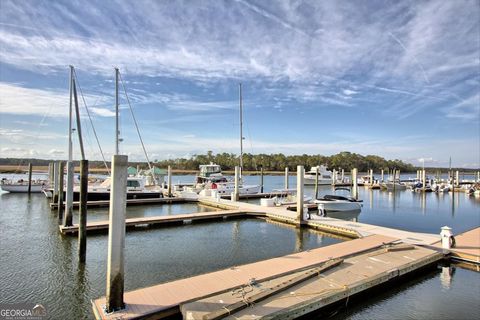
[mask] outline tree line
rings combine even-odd
[[[397,169],[403,172],[413,172],[421,168],[397,159],[393,160],[387,160],[379,156],[373,155],[368,155],[364,156],[356,153],[346,152],[342,152],[330,156],[301,154],[303,155],[285,155],[280,153],[274,154],[253,154],[247,153],[243,155],[243,160],[244,170],[249,171],[258,171],[262,166],[265,171],[282,171],[287,167],[292,171],[296,170],[296,165],[303,165],[307,171],[312,167],[323,164],[327,166],[330,170],[335,169],[341,169],[350,170],[356,167],[361,173],[371,169],[375,171],[393,169]],[[165,168],[170,165],[172,169],[181,170],[197,171],[200,165],[212,162],[221,166],[223,170],[233,170],[235,166],[239,165],[239,155],[231,153],[221,153],[215,154],[210,150],[205,154],[198,154],[188,158],[181,158],[165,160],[155,160],[154,165],[160,168]],[[19,168],[30,163],[34,166],[46,166],[54,160],[38,159],[4,158],[0,158],[0,165],[18,166]],[[104,163],[101,161],[89,161],[89,168],[104,168]],[[130,166],[135,166],[139,165],[143,168],[147,168],[146,162],[129,162]],[[452,170],[459,170],[465,172],[478,170],[479,169],[452,168]],[[431,171],[437,171],[441,168],[424,168]],[[79,161],[74,161],[75,165],[79,165]],[[447,172],[448,168],[445,168],[441,171]],[[110,166],[109,161],[106,165]]]
[[[355,153],[345,152],[341,152],[331,156],[301,154],[303,155],[285,155],[280,153],[274,154],[253,154],[247,153],[243,155],[243,169],[249,171],[258,171],[262,166],[265,171],[282,171],[287,167],[291,170],[296,170],[296,165],[304,165],[307,171],[312,167],[323,164],[332,169],[341,169],[349,170],[356,168],[360,171],[365,171],[369,169],[378,170],[398,169],[404,172],[414,172],[417,167],[399,160],[387,160],[381,157],[373,155],[363,156]],[[212,162],[221,166],[223,170],[233,170],[235,166],[239,165],[239,155],[231,153],[222,153],[214,154],[211,150],[205,154],[194,155],[190,158],[181,158],[161,161],[155,160],[156,165],[160,167],[167,167],[169,164],[173,169],[194,170],[198,170],[199,165]]]

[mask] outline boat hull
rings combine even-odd
[[[315,177],[304,177],[304,185],[315,185]],[[318,185],[330,185],[332,184],[332,180],[330,179],[319,179],[318,181]]]
[[[144,199],[161,198],[163,197],[163,193],[159,191],[157,192],[144,192],[140,191],[138,192],[128,191],[127,194],[127,199]],[[110,191],[89,191],[87,197],[88,201],[93,201],[110,200]],[[80,192],[74,190],[73,195],[73,201],[79,201]],[[44,191],[47,198],[50,198],[53,193],[53,189],[49,189]],[[63,196],[65,200],[66,192],[64,190]]]
[[[0,186],[1,190],[12,193],[27,193],[28,191],[28,185],[27,185],[4,184]],[[43,189],[44,185],[31,185],[31,192],[34,193],[38,193],[42,192],[42,187]]]
[[[315,203],[319,205],[318,206],[319,210],[322,210],[326,212],[331,212],[350,211],[361,210],[361,204],[357,202],[345,201],[332,201],[316,200]]]

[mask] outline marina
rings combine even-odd
[[[424,197],[407,191],[400,191],[400,193],[392,193],[379,190],[371,190],[366,187],[360,187],[359,192],[360,198],[364,199],[362,210],[356,221],[342,220],[326,217],[321,217],[314,214],[308,219],[304,223],[306,230],[301,233],[319,232],[323,235],[331,235],[332,239],[338,237],[348,241],[335,244],[332,246],[324,247],[314,250],[332,250],[339,253],[338,258],[345,260],[349,257],[363,253],[362,246],[349,246],[350,249],[349,254],[342,255],[342,252],[337,246],[343,243],[349,243],[363,239],[372,239],[376,237],[383,240],[374,244],[369,250],[385,250],[384,246],[387,242],[396,245],[405,245],[412,250],[423,248],[432,255],[432,260],[424,265],[435,265],[439,259],[443,261],[444,253],[440,250],[434,250],[430,248],[439,247],[439,237],[438,232],[440,228],[434,234],[432,226],[428,227],[427,230],[415,230],[413,231],[399,230],[394,220],[390,219],[394,228],[389,227],[369,224],[368,221],[375,221],[377,206],[378,201],[385,201],[382,203],[390,203],[389,207],[397,212],[404,210],[402,205],[406,200],[405,198],[408,194],[408,202],[415,203],[419,211],[425,213],[424,217],[428,219],[430,210],[433,210],[432,204],[439,201],[443,202],[452,200],[458,202],[450,208],[453,214],[459,210],[465,210],[463,203],[468,203],[475,199],[461,198],[450,199],[445,197],[439,198],[433,194]],[[190,199],[173,198],[126,200],[129,201],[137,202],[135,206],[128,205],[129,210],[142,211],[151,206],[160,208],[164,206],[179,206],[179,212],[172,215],[164,216],[149,215],[145,217],[131,218],[126,217],[127,235],[134,229],[140,232],[130,233],[135,237],[145,233],[149,234],[153,233],[172,232],[179,233],[181,229],[202,228],[211,225],[230,223],[246,223],[242,221],[251,221],[248,223],[265,223],[274,225],[277,223],[283,227],[297,229],[294,227],[286,227],[290,224],[295,223],[296,212],[283,207],[266,207],[260,206],[260,199],[245,199],[237,202],[225,199],[210,197],[205,197],[194,200]],[[173,310],[177,316],[182,309],[185,314],[198,315],[197,312],[203,316],[205,312],[203,305],[205,299],[203,294],[197,292],[197,295],[189,299],[182,295],[180,291],[175,290],[178,304],[174,304],[173,300],[166,300],[158,304],[154,303],[155,299],[151,300],[147,299],[148,304],[142,303],[142,305],[149,305],[150,307],[146,309],[139,308],[127,309],[131,312],[147,313],[152,312],[156,314],[172,314]],[[259,283],[261,288],[275,286],[298,276],[303,272],[309,272],[308,264],[304,266],[299,266],[283,273],[269,275],[264,278],[249,273],[250,277],[243,282],[237,283],[237,286],[247,283],[249,279],[254,278]],[[108,212],[103,211],[102,206],[109,205],[105,201],[101,203],[92,202],[91,206],[89,210],[98,211],[100,215],[93,218],[87,225],[87,231],[89,235],[89,239],[93,236],[89,243],[92,241],[96,242],[108,228],[108,221],[101,220]],[[475,243],[476,235],[472,236],[467,232],[467,240],[465,243],[463,234],[455,235],[458,245],[457,249],[452,249],[452,255],[455,255],[455,251],[459,249],[460,255],[465,253],[461,253],[461,248],[464,248],[467,253],[474,255],[469,257],[470,262],[478,258],[478,244]],[[145,298],[147,295],[140,290],[150,290],[151,286],[162,292],[163,285],[154,285],[155,283],[149,282],[144,288],[126,292],[125,297],[127,305],[131,303],[135,304],[139,303],[139,297]],[[205,286],[205,290],[210,290],[208,296],[214,294],[220,295],[217,300],[230,301],[221,297],[221,295],[230,294],[221,292],[237,289],[235,283],[231,283],[221,290]],[[181,206],[187,204],[190,206],[196,204],[214,211],[197,213],[182,213]],[[280,176],[266,176],[266,191],[264,196],[269,194],[268,190],[272,190],[280,185],[275,183],[285,180]],[[66,227],[60,226],[59,230],[67,235],[75,235],[78,230],[77,224],[70,227]],[[93,295],[89,298],[96,302],[93,304],[96,315],[101,314],[102,298],[96,300]],[[330,304],[318,303],[308,303],[307,305],[313,310],[321,310]],[[423,260],[419,258],[418,266],[412,267],[410,266],[408,270],[413,271],[418,268],[423,270]],[[262,313],[261,303],[257,302],[255,310],[248,308],[246,310]],[[321,194],[328,193],[332,186],[323,186],[319,189]],[[281,297],[281,291],[278,294],[262,301],[267,304],[270,298],[273,302],[275,297]],[[316,268],[329,259],[325,259],[325,255],[319,255],[319,257],[323,257],[324,261],[320,261],[312,268]],[[305,191],[308,195],[315,191],[313,187],[306,186]],[[295,246],[303,251],[306,247],[300,243],[299,245],[297,238]],[[308,288],[310,279],[306,282],[299,283],[298,286]],[[14,195],[3,194],[0,199],[3,201]],[[217,309],[207,308],[211,313],[216,311],[224,305],[217,305]],[[291,177],[290,185],[295,187],[295,177]],[[172,303],[168,308],[164,305],[165,301],[171,301]],[[392,273],[384,278],[386,279],[395,278]],[[240,309],[236,315],[240,317],[243,313]],[[327,274],[333,272],[334,268],[324,273]],[[457,225],[453,224],[455,229],[461,231]],[[55,215],[56,210],[53,206],[52,214]],[[68,237],[62,239],[61,242],[68,241]],[[235,300],[231,300],[228,304],[235,304]],[[262,260],[258,260],[255,264],[265,262]],[[258,294],[258,291],[252,291],[252,295]],[[51,207],[46,199],[41,201],[46,201],[45,204]],[[405,213],[400,213],[400,217],[405,217]],[[475,214],[471,223],[475,224]],[[246,177],[247,180],[256,178],[255,177]],[[174,276],[172,279],[174,281],[171,285],[175,285],[175,278]],[[416,225],[422,229],[422,223]],[[479,229],[475,229],[471,232],[478,232]],[[165,285],[170,285],[171,282],[165,282]],[[331,298],[332,303],[338,300]],[[202,224],[197,224],[195,220],[198,220]],[[183,281],[189,281],[187,276]],[[140,296],[135,292],[142,292]],[[292,312],[298,309],[292,308],[291,307]],[[371,286],[375,287],[379,282],[374,282],[377,284]],[[415,249],[408,247],[413,245]],[[420,196],[418,203],[416,199]],[[359,222],[363,220],[368,223]],[[217,281],[215,283],[221,284],[221,282]],[[90,214],[99,215],[93,212]],[[97,297],[102,295],[97,293]],[[128,299],[138,299],[136,300],[126,300]],[[403,252],[402,249],[397,252]],[[224,270],[230,270],[228,267]],[[285,298],[280,299],[282,302]],[[369,217],[373,212],[373,216]],[[328,254],[328,258],[332,257]],[[222,272],[221,268],[218,272]],[[326,296],[322,296],[324,300]],[[269,199],[270,197],[262,199]]]
[[[189,1],[36,1],[0,0],[0,320],[86,319],[91,320],[177,319],[190,320],[239,319],[418,320],[474,320],[480,313],[480,171],[479,98],[480,8],[478,1],[321,1],[289,0]]]

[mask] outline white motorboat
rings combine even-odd
[[[276,196],[271,199],[273,199],[273,203],[277,206],[292,205],[296,205],[297,201],[297,190],[295,189],[274,189],[273,192],[285,192],[285,195],[281,196]],[[306,204],[311,202],[313,198],[309,196],[305,195],[304,194],[304,198],[303,203]]]
[[[385,185],[385,186],[388,191],[398,191],[405,190],[407,189],[407,185],[405,183],[401,182],[395,182],[389,181],[383,184]]]
[[[2,179],[0,183],[0,187],[2,191],[13,193],[28,193],[28,181],[21,179],[17,181]],[[48,182],[44,180],[36,180],[31,182],[31,193],[40,193],[43,189],[47,187]]]
[[[235,183],[231,181],[228,181],[226,177],[222,173],[220,165],[214,164],[212,163],[208,165],[199,165],[200,172],[196,179],[196,183],[195,190],[199,193],[202,189],[211,190],[216,190],[218,194],[223,195],[229,195],[234,191],[235,187]],[[260,185],[247,185],[240,182],[239,187],[239,194],[256,194],[260,192]]]
[[[351,211],[357,210],[361,210],[362,205],[361,202],[351,197],[342,196],[336,195],[326,195],[321,198],[312,201],[318,205],[319,212],[322,212],[322,214],[328,214],[328,212]]]
[[[316,177],[316,173],[318,169],[318,185],[331,185],[332,183],[332,172],[328,170],[326,166],[322,165],[318,165],[320,166],[313,167],[308,171],[304,173],[304,184],[307,185],[315,185]]]

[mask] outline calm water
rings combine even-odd
[[[88,237],[87,262],[84,268],[77,265],[77,247],[76,238],[59,236],[57,219],[42,194],[31,195],[1,194],[0,199],[0,302],[12,303],[22,301],[43,303],[52,319],[92,318],[90,299],[105,295],[107,235],[93,235]],[[299,231],[292,228],[253,219],[200,224],[133,232],[128,232],[126,238],[126,291],[159,283],[308,249],[332,244],[341,241],[321,234],[306,230]],[[480,313],[480,274],[452,266],[446,269],[440,265],[436,269],[388,290],[340,311],[335,317],[339,319],[427,319],[472,318]],[[453,195],[419,194],[408,191],[392,193],[360,187],[360,198],[364,200],[364,205],[357,221],[416,231],[438,233],[441,226],[449,224],[457,233],[480,225],[480,200],[460,194]],[[165,206],[131,207],[127,209],[129,217],[176,214],[212,210],[193,204]],[[265,189],[270,190],[283,187],[283,176],[265,176]],[[89,221],[106,219],[108,215],[107,209],[93,209],[89,211]],[[173,181],[191,182],[193,176],[174,176]],[[259,183],[259,176],[246,177],[246,183]],[[321,187],[320,194],[332,193],[331,187]],[[295,177],[290,178],[290,186],[295,187]],[[313,194],[313,188],[308,188],[306,194]]]

